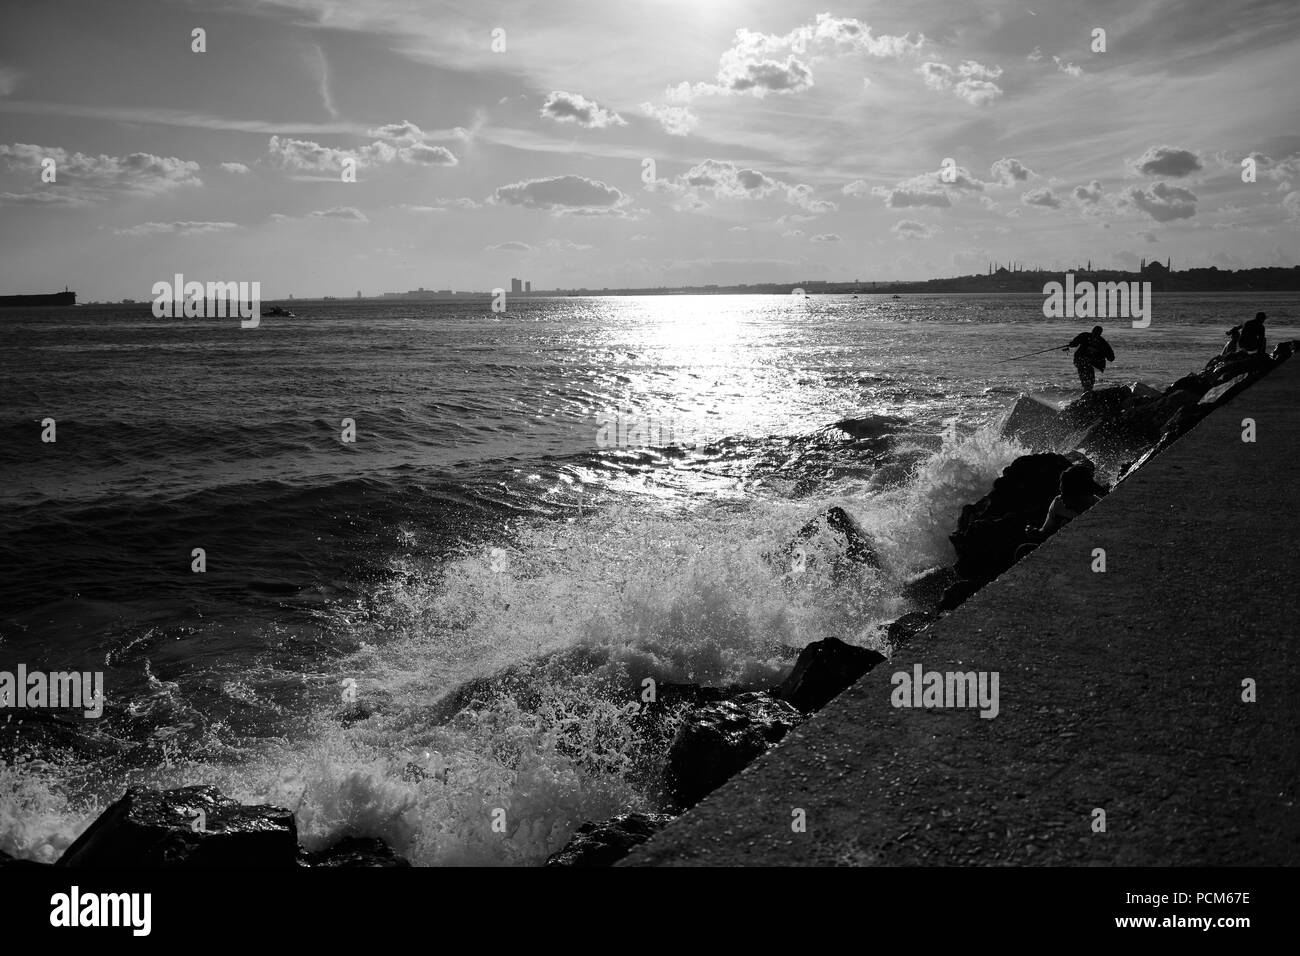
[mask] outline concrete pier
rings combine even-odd
[[[1300,674],[1297,669],[1300,490],[1300,359],[1291,359],[1214,413],[1015,567],[861,680],[731,781],[629,856],[620,865],[1293,865],[1300,863]],[[892,676],[919,663],[925,671],[999,673],[999,713],[982,719],[977,708],[904,708],[891,705]],[[1242,441],[1246,418],[1255,421],[1255,442]],[[1105,572],[1095,571],[1097,548],[1105,551]],[[807,832],[796,832],[801,810]]]

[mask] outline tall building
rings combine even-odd
[[[524,286],[524,290],[527,294],[531,292],[531,281],[525,281]]]
[[[520,279],[512,277],[510,280],[511,286],[510,293],[522,293],[522,282]]]

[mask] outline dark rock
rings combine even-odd
[[[792,705],[763,692],[749,692],[729,700],[703,706],[688,713],[669,750],[664,775],[667,795],[678,807],[686,808],[694,805],[781,739],[804,718]]]
[[[825,528],[831,532],[844,559],[853,563],[862,564],[879,569],[880,563],[875,551],[874,545],[869,536],[852,516],[841,507],[834,506],[806,523],[797,534],[798,539],[807,540],[813,538]],[[791,544],[784,549],[783,554],[792,554],[795,545]]]
[[[1173,383],[1166,391],[1166,395],[1176,391],[1186,391],[1196,394],[1198,398],[1209,388],[1209,374],[1202,372],[1184,376]]]
[[[886,629],[886,636],[892,646],[898,647],[908,642],[939,619],[940,615],[929,611],[918,611],[909,613],[897,619],[889,624]]]
[[[1114,421],[1133,408],[1159,396],[1159,392],[1139,381],[1126,385],[1099,389],[1086,393],[1073,401],[1059,412],[1061,425],[1070,433],[1100,422]]]
[[[1216,405],[1228,400],[1247,387],[1259,376],[1248,373],[1244,373],[1214,386],[1201,397],[1200,405],[1211,406]]]
[[[1118,421],[1098,421],[1071,434],[1059,447],[1083,453],[1093,460],[1106,465],[1112,465],[1131,458],[1140,453],[1157,437],[1158,432],[1141,425],[1130,424],[1122,418]]]
[[[939,567],[922,573],[904,583],[901,588],[901,592],[904,597],[923,608],[937,607],[944,591],[958,579],[956,572],[948,567]]]
[[[772,696],[785,701],[804,713],[818,710],[886,658],[874,651],[848,644],[835,637],[811,643],[802,650],[793,669],[783,682],[771,691]]]
[[[58,865],[95,867],[158,866],[235,867],[275,867],[296,865],[298,849],[295,818],[289,810],[272,806],[245,806],[223,795],[212,786],[195,786],[162,791],[136,786],[101,814],[61,857]]]
[[[984,585],[980,582],[965,580],[958,580],[945,590],[938,605],[939,611],[951,611],[963,603]]]
[[[1001,424],[1001,433],[1003,437],[1015,439],[1032,448],[1053,448],[1064,436],[1067,430],[1060,420],[1059,412],[1055,407],[1035,397],[1021,394]]]
[[[565,847],[548,858],[545,865],[549,867],[602,867],[611,866],[675,818],[671,815],[635,812],[617,816],[603,823],[586,823],[579,827]]]
[[[876,439],[884,437],[901,427],[907,424],[907,420],[896,416],[879,415],[856,419],[844,419],[835,423],[829,427],[836,429],[855,439]]]
[[[374,838],[348,837],[324,850],[311,853],[304,851],[300,853],[299,861],[302,866],[317,868],[384,868],[409,867],[411,863],[398,856],[384,841]]]
[[[979,501],[962,509],[957,529],[950,537],[957,555],[954,569],[961,579],[980,585],[997,577],[1014,563],[1016,550],[1026,541],[1025,525],[1041,526],[1052,500],[1059,492],[1060,474],[1075,463],[1071,458],[1057,454],[1036,454],[1019,457],[1008,466],[994,483],[993,489]],[[1108,489],[1095,484],[1095,494],[1104,495]],[[950,587],[940,608],[948,607]]]
[[[1279,343],[1276,345],[1271,355],[1273,362],[1276,363],[1284,361],[1300,350],[1300,341],[1291,340],[1287,342]]]
[[[18,868],[41,868],[51,865],[35,861],[16,858],[9,855],[3,851],[0,851],[0,870],[7,867]]]

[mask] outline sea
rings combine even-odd
[[[0,762],[0,852],[51,862],[128,786],[214,785],[238,800],[291,807],[303,846],[319,850],[346,836],[378,837],[415,865],[541,865],[582,823],[654,806],[646,755],[626,715],[651,681],[765,687],[780,679],[801,646],[830,635],[889,653],[881,626],[911,609],[899,591],[908,578],[954,559],[948,538],[962,506],[981,497],[1002,468],[1027,449],[1000,436],[999,421],[1021,393],[1061,406],[1080,392],[1068,352],[1005,360],[1065,343],[1094,319],[1044,319],[1041,295],[654,296],[513,299],[500,315],[487,302],[294,301],[295,318],[266,318],[253,330],[232,319],[157,319],[148,303],[0,313],[0,670],[102,672],[103,716],[82,720],[95,747],[19,747]],[[1227,328],[1266,310],[1271,342],[1300,337],[1300,294],[1157,294],[1150,327],[1099,319],[1118,357],[1097,383],[1166,386],[1219,352]],[[871,536],[882,566],[843,568],[830,531],[811,538],[795,569],[789,546],[800,528],[832,506],[844,507]],[[467,684],[490,688],[459,712],[446,702]]]

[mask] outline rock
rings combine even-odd
[[[298,851],[295,817],[289,810],[272,806],[243,806],[210,786],[195,786],[162,791],[132,786],[121,799],[105,810],[59,859],[58,865],[101,867],[148,867],[171,866],[221,867],[267,867],[296,866]]]
[[[1213,406],[1225,401],[1244,389],[1259,376],[1248,373],[1243,373],[1211,388],[1200,398],[1200,405]]]
[[[1067,431],[1060,420],[1058,410],[1051,405],[1032,396],[1021,394],[1000,426],[1002,437],[1013,438],[1030,447],[1037,448],[1054,448]]]
[[[938,605],[939,611],[950,611],[959,606],[982,587],[982,583],[968,580],[958,580],[945,590]]]
[[[781,739],[803,719],[803,715],[790,704],[763,692],[749,692],[730,700],[706,705],[690,712],[679,729],[668,752],[664,778],[667,795],[678,807],[687,808],[697,803]]]
[[[904,597],[923,608],[931,608],[937,606],[945,590],[958,579],[957,573],[948,567],[939,567],[922,573],[910,579],[902,585],[901,592]]]
[[[398,856],[384,841],[374,838],[347,837],[323,851],[311,853],[304,851],[300,852],[299,861],[302,866],[317,868],[386,868],[409,867],[411,863]]]
[[[1184,376],[1176,381],[1166,390],[1166,394],[1177,391],[1188,391],[1200,396],[1210,387],[1209,381],[1210,375],[1204,372]]]
[[[1077,451],[1102,464],[1113,465],[1138,455],[1158,436],[1157,430],[1121,421],[1098,421],[1071,434],[1059,447],[1064,450]]]
[[[93,760],[124,755],[137,745],[119,740],[95,729],[97,722],[79,715],[70,717],[54,711],[38,709],[7,710],[0,710],[0,762],[12,762],[15,757],[25,754],[37,754],[47,760],[59,754],[67,754],[78,760]]]
[[[771,691],[773,697],[785,701],[804,713],[818,710],[870,670],[885,659],[881,654],[868,649],[848,644],[834,636],[805,645],[799,656],[792,671],[783,682]]]
[[[879,415],[856,419],[847,418],[837,422],[828,427],[838,430],[855,439],[879,439],[907,424],[907,419],[886,415]]]
[[[1271,355],[1271,359],[1276,363],[1284,361],[1300,350],[1300,341],[1293,340],[1286,342],[1278,343],[1275,347]]]
[[[1060,454],[1036,454],[1019,457],[1008,466],[994,483],[993,489],[979,501],[962,509],[957,529],[950,537],[957,555],[954,569],[960,578],[979,586],[997,577],[1014,563],[1016,550],[1026,541],[1025,525],[1041,525],[1052,499],[1058,494],[1060,475],[1075,462]],[[954,584],[945,594],[941,609],[946,607]],[[1104,495],[1108,489],[1095,484],[1095,494]]]
[[[881,566],[871,539],[852,516],[841,507],[833,506],[824,513],[808,521],[797,534],[798,539],[807,540],[813,538],[825,527],[832,533],[844,559],[852,563],[863,564],[877,569]],[[782,553],[792,554],[795,546],[792,542]]]
[[[1136,406],[1158,397],[1160,393],[1143,383],[1135,382],[1125,386],[1116,386],[1085,393],[1062,409],[1059,414],[1061,424],[1068,431],[1076,431],[1102,421],[1115,421],[1123,414]]]
[[[545,867],[602,867],[611,866],[674,819],[672,815],[634,812],[617,816],[603,823],[586,823],[579,827],[565,847],[548,858]]]
[[[939,615],[929,611],[919,611],[909,613],[890,623],[886,629],[886,637],[894,647],[898,647],[906,643],[939,619]]]
[[[11,856],[3,851],[0,851],[0,870],[7,867],[18,868],[43,868],[50,865],[35,861],[16,858]]]

